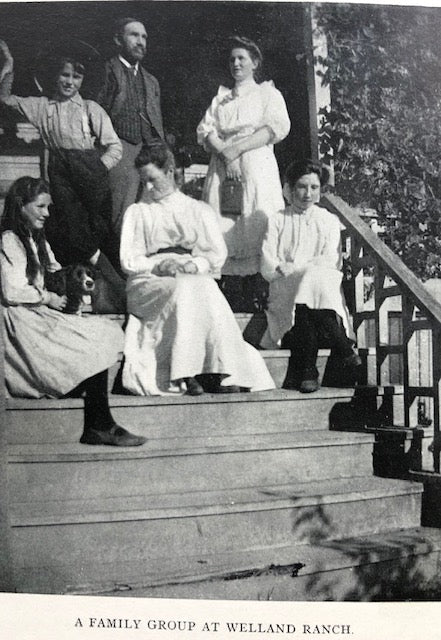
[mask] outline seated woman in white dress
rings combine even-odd
[[[307,160],[294,163],[289,166],[285,175],[284,194],[290,205],[270,219],[262,247],[262,274],[270,284],[270,289],[267,314],[268,327],[260,345],[265,348],[273,348],[278,344],[292,350],[287,376],[284,384],[284,388],[298,388],[305,393],[316,391],[319,387],[316,361],[320,340],[324,339],[327,343],[342,359],[345,367],[356,368],[362,363],[353,349],[348,314],[341,286],[342,279],[341,224],[335,215],[319,206],[322,173],[319,165]]]
[[[279,172],[273,146],[289,135],[290,123],[284,98],[271,81],[257,83],[255,78],[262,64],[262,55],[257,45],[247,38],[234,37],[230,42],[230,71],[234,81],[233,89],[221,85],[197,129],[198,142],[212,155],[204,187],[203,198],[220,216],[222,185],[227,178],[241,182],[243,190],[240,216],[221,216],[220,221],[228,251],[228,257],[222,270],[223,275],[236,276],[252,276],[260,271],[260,250],[268,216],[272,215],[284,206]]]
[[[110,412],[107,393],[107,369],[116,362],[123,347],[123,332],[117,324],[97,317],[84,317],[62,313],[67,301],[65,297],[48,291],[45,286],[45,274],[61,269],[45,237],[44,226],[49,214],[48,208],[51,202],[48,185],[41,179],[23,176],[12,185],[6,197],[4,213],[1,223],[1,239],[0,262],[5,344],[5,381],[8,394],[13,397],[38,398],[59,398],[74,392],[85,392],[84,430],[80,443],[117,446],[136,446],[145,443],[145,438],[133,435],[115,423]]]
[[[126,333],[125,364],[122,384],[133,393],[147,395],[167,392],[171,385],[186,385],[188,395],[198,395],[206,391],[222,393],[237,391],[241,388],[260,390],[273,388],[274,384],[259,353],[244,341],[231,309],[219,289],[216,282],[226,256],[226,248],[215,214],[208,205],[188,197],[177,190],[174,177],[175,164],[173,154],[162,142],[141,151],[136,161],[143,182],[146,186],[146,201],[129,206],[124,217],[121,242],[121,265],[127,276],[127,301],[130,317]]]

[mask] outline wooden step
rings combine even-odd
[[[237,322],[243,334],[250,321],[253,317],[253,313],[235,313],[234,315]],[[126,317],[124,314],[110,313],[108,314],[100,314],[105,318],[116,322],[122,327],[124,327],[126,321]],[[84,315],[95,315],[87,311]]]
[[[242,332],[243,333],[246,329],[250,321],[253,317],[253,314],[249,313],[241,313],[237,312],[234,314],[237,322]]]
[[[279,390],[241,394],[205,394],[199,397],[180,396],[146,397],[111,395],[110,402],[114,417],[121,424],[151,438],[161,437],[165,433],[169,436],[215,435],[224,433],[235,434],[249,434],[287,431],[322,430],[329,427],[331,414],[337,407],[350,409],[355,394],[353,389],[340,389],[322,388],[314,394],[302,394],[297,391]],[[26,443],[57,443],[78,442],[83,428],[83,399],[45,400],[7,399],[8,440],[11,444]],[[384,393],[382,389],[370,388],[365,390],[373,400]],[[363,391],[359,388],[356,393],[358,398]]]
[[[67,585],[66,593],[126,597],[261,600],[288,601],[367,601],[412,599],[439,584],[439,560],[441,553],[441,529],[415,527],[374,535],[351,537],[308,544],[261,548],[218,554],[200,554],[178,558],[156,558],[142,564],[112,565],[114,579],[105,583],[93,582]],[[38,584],[43,593],[50,587],[38,570],[20,571],[22,584]],[[125,581],[120,579],[124,570],[129,578]]]
[[[286,374],[290,352],[289,350],[276,349],[277,350],[261,350],[260,352],[266,363],[269,371],[273,378],[277,388],[281,388]],[[262,318],[261,312],[255,316],[250,313],[235,313],[235,318],[246,340],[255,346],[256,340],[256,336],[262,333],[259,328],[262,323],[267,323]],[[362,349],[360,352],[364,365],[366,378],[365,383],[373,385],[376,383],[375,360],[375,350],[371,349]],[[324,376],[330,353],[330,349],[319,349],[317,360],[317,366],[319,373],[319,380],[322,381]],[[120,361],[110,368],[109,383],[109,390],[111,390],[115,379],[120,368]],[[103,317],[117,322],[122,328],[125,324],[125,316],[120,314],[107,314]],[[334,384],[338,377],[333,376],[331,371],[328,370],[325,380],[325,384]]]
[[[312,430],[304,432],[245,435],[230,435],[227,429],[223,435],[198,437],[176,437],[152,439],[140,448],[118,448],[70,443],[27,445],[11,445],[9,455],[9,473],[12,499],[16,501],[39,500],[67,500],[76,498],[81,485],[81,495],[86,498],[174,492],[182,490],[191,491],[219,489],[274,483],[284,484],[288,482],[367,475],[372,474],[372,457],[373,435]]]
[[[259,352],[263,358],[272,377],[277,388],[281,388],[285,379],[290,354],[290,350],[278,349],[273,350],[260,350]],[[317,361],[317,367],[319,374],[319,381],[322,381],[323,377],[330,353],[328,349],[321,349],[318,354]],[[115,380],[120,369],[121,361],[119,361],[109,369],[109,391],[111,391]]]
[[[264,350],[259,351],[263,358],[272,377],[277,388],[281,388],[285,378],[290,354],[288,350],[277,349],[275,350]],[[321,350],[318,356],[317,364],[320,374],[323,375],[329,353],[329,350]],[[109,390],[112,390],[113,384],[118,374],[121,364],[119,360],[115,365],[110,368],[109,373]]]
[[[285,377],[290,353],[288,350],[282,350],[262,350],[261,353],[273,378],[277,388],[281,387]],[[242,332],[244,332],[253,316],[251,313],[236,313],[235,318]],[[318,363],[319,371],[323,373],[330,350],[320,350],[318,358]],[[125,316],[117,314],[107,314],[105,317],[116,322],[122,327],[125,322]],[[110,389],[120,367],[120,362],[119,362],[111,368],[109,377]]]
[[[254,487],[223,491],[181,493],[162,496],[134,496],[125,499],[54,501],[17,503],[12,506],[13,545],[19,565],[28,581],[32,575],[38,584],[19,585],[19,590],[33,591],[42,589],[45,581],[50,592],[63,592],[71,585],[117,581],[125,583],[135,581],[133,571],[147,566],[158,567],[156,580],[167,578],[167,570],[161,575],[159,558],[176,559],[177,567],[186,555],[216,555],[262,548],[271,549],[272,564],[276,561],[278,548],[301,544],[321,544],[328,540],[418,526],[421,486],[414,483],[368,478],[349,479],[285,485]],[[201,563],[202,574],[206,567]],[[138,573],[137,582],[143,576]]]

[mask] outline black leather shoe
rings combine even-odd
[[[357,353],[354,353],[349,356],[343,359],[343,370],[345,377],[350,385],[355,384],[362,384],[363,380],[363,372],[362,361],[360,357]]]
[[[227,393],[241,393],[241,387],[234,385],[229,385],[221,386],[222,379],[226,377],[219,374],[198,374],[198,381],[202,386],[204,391],[208,393],[222,394]]]
[[[143,444],[148,440],[144,437],[135,435],[116,424],[108,430],[101,430],[89,428],[84,431],[80,439],[80,443],[94,445],[106,445],[120,447],[124,447],[139,446]]]
[[[318,390],[320,385],[317,379],[312,379],[308,380],[303,380],[300,385],[300,392],[305,393],[310,393],[314,392]]]
[[[362,363],[362,361],[360,357],[357,353],[354,353],[350,355],[343,359],[343,364],[345,368],[354,369],[358,368],[356,367],[361,367]]]
[[[239,386],[235,385],[228,385],[222,386],[220,383],[218,386],[214,388],[212,392],[215,393],[220,394],[235,393],[239,393],[241,392],[241,388]]]
[[[205,392],[203,388],[196,379],[192,377],[189,377],[184,379],[187,389],[185,395],[197,396],[201,395]]]

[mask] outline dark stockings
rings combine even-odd
[[[105,370],[89,378],[82,383],[81,388],[85,391],[84,430],[93,429],[100,431],[108,431],[115,424],[110,411],[108,399],[108,371]]]
[[[288,384],[295,384],[305,380],[316,380],[318,376],[318,371],[316,367],[316,363],[319,347],[330,348],[341,358],[345,358],[353,354],[352,343],[347,336],[341,321],[334,311],[326,309],[310,309],[305,305],[296,305],[295,326],[283,337],[282,346],[291,350],[287,379]]]
[[[108,371],[105,370],[83,381],[69,396],[78,395],[78,393],[84,393],[84,402],[85,406],[84,417],[84,428],[83,433],[80,439],[80,443],[92,445],[108,445],[122,447],[138,446],[143,444],[147,441],[145,437],[135,435],[115,423],[110,411],[108,397]]]

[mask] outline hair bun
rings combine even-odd
[[[233,48],[243,48],[247,50],[250,54],[253,59],[253,61],[258,63],[258,67],[262,64],[263,60],[263,56],[261,51],[257,44],[249,38],[242,36],[235,35],[230,37],[228,41],[230,46],[230,50]]]

